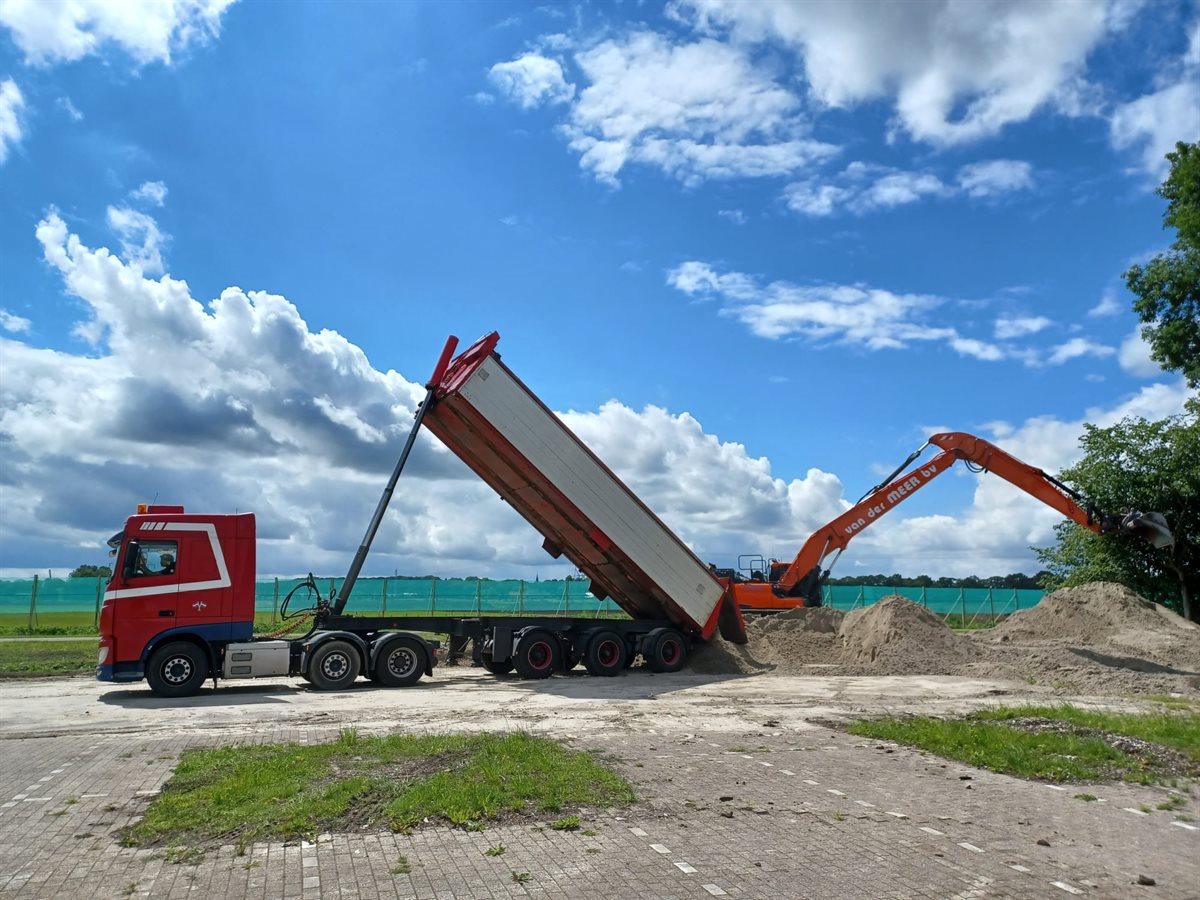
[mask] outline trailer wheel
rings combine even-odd
[[[387,643],[377,656],[374,665],[374,680],[388,687],[407,687],[419,681],[424,670],[425,661],[423,649],[412,638],[397,638]]]
[[[549,677],[561,665],[561,650],[558,638],[552,633],[544,629],[536,628],[525,632],[519,640],[514,650],[512,661],[517,672],[524,678],[538,679]]]
[[[674,628],[660,628],[650,632],[642,646],[642,655],[651,670],[658,673],[670,673],[680,671],[686,663],[688,646],[685,637]]]
[[[192,642],[179,641],[166,644],[156,649],[150,656],[146,671],[146,677],[152,691],[159,696],[176,698],[195,694],[200,688],[209,673],[209,662],[204,650]]]
[[[334,639],[321,644],[310,656],[308,666],[308,678],[317,690],[340,690],[349,687],[357,678],[360,668],[360,659],[357,649],[346,641]]]
[[[590,675],[611,677],[619,674],[625,667],[630,656],[624,640],[617,632],[609,630],[603,630],[594,634],[588,642],[584,657],[585,666]]]
[[[483,654],[481,658],[481,663],[485,670],[495,676],[505,675],[513,671],[514,665],[513,661],[509,659],[498,661],[494,661],[489,654]]]

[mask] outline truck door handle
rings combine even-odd
[[[172,617],[175,615],[175,611],[169,609],[159,610],[158,615],[161,617]]]

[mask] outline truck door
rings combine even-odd
[[[157,538],[129,541],[110,586],[114,604],[113,612],[119,638],[116,649],[116,661],[138,661],[146,643],[159,633],[175,626],[178,613],[178,593],[179,577],[175,563],[179,552],[178,541]]]

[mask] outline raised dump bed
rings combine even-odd
[[[434,389],[434,401],[426,413],[423,423],[545,537],[544,547],[553,557],[564,556],[590,578],[593,595],[610,597],[635,620],[651,620],[675,626],[692,641],[709,639],[720,624],[727,637],[745,640],[740,615],[732,604],[724,603],[725,589],[708,567],[552,412],[509,369],[494,350],[500,336],[493,331],[454,359]]]

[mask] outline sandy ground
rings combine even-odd
[[[420,728],[437,731],[521,728],[552,734],[622,731],[637,733],[745,732],[773,721],[785,729],[805,728],[810,720],[872,712],[895,711],[945,713],[966,711],[982,705],[1038,697],[1025,684],[954,677],[880,677],[661,675],[635,669],[615,678],[591,678],[580,672],[539,681],[493,676],[473,668],[441,668],[411,689],[384,689],[365,681],[340,694],[315,692],[303,681],[282,678],[223,683],[186,700],[157,699],[144,684],[113,686],[86,677],[0,681],[0,738],[80,732],[99,734],[131,732],[150,734],[196,729],[252,730],[263,725],[361,725],[373,728]]]

